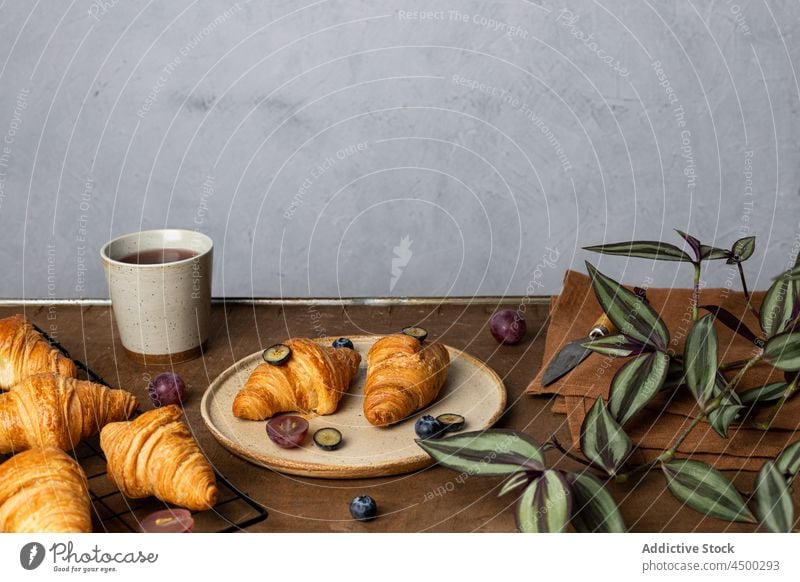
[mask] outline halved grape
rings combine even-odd
[[[284,344],[276,344],[264,350],[262,356],[265,362],[272,365],[281,365],[288,361],[292,353],[290,347]]]
[[[403,329],[402,332],[403,334],[408,335],[417,339],[421,342],[425,340],[428,334],[427,330],[423,328],[415,326],[411,326]]]
[[[181,508],[174,508],[157,511],[149,515],[143,519],[140,525],[140,531],[144,533],[191,533],[194,525],[194,521],[189,511]]]
[[[268,436],[274,443],[283,448],[295,448],[300,446],[304,441],[308,431],[309,425],[307,421],[301,417],[289,415],[276,417],[269,420],[266,428]]]
[[[154,407],[156,408],[173,404],[181,406],[185,394],[186,388],[184,381],[179,375],[173,372],[166,372],[157,375],[151,381],[148,386],[148,394]]]

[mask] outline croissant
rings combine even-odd
[[[81,533],[92,532],[91,511],[87,479],[79,464],[71,457],[59,449],[50,447],[41,449],[32,449],[18,454],[0,465],[0,532],[13,533]]]
[[[186,425],[181,420],[181,410],[174,404],[146,412],[130,422],[117,422],[106,425],[101,431],[100,445],[108,460],[108,476],[122,493],[129,498],[141,498],[153,495],[162,501],[197,511],[211,509],[216,502],[218,491],[214,472]]]
[[[39,332],[26,322],[23,316],[17,315],[0,320],[0,389],[7,389],[23,380],[27,376],[42,372],[52,372],[68,377],[74,377],[78,374],[74,362],[65,356],[58,350],[50,345]]]
[[[92,382],[63,377],[53,373],[43,373],[28,377],[5,393],[0,394],[0,453],[12,453],[31,448],[51,446],[70,451],[82,440],[97,433],[106,423],[128,418],[139,405],[133,395],[123,390],[113,390]]]
[[[373,425],[380,426],[396,423],[435,400],[446,380],[449,362],[449,355],[447,349],[439,343],[423,344],[417,339],[405,334],[396,334],[384,337],[377,341],[370,350],[367,357],[368,365],[363,408],[365,417]]]
[[[291,339],[284,342],[291,350],[291,357],[285,364],[277,365],[262,363],[252,372],[244,386],[236,395],[232,407],[235,417],[251,420],[263,420],[281,412],[293,411],[326,415],[335,412],[342,397],[357,374],[361,358],[357,351],[345,347],[335,348],[323,345],[308,339]]]

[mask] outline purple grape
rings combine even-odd
[[[509,345],[517,344],[523,340],[526,334],[527,329],[525,320],[519,312],[511,309],[507,309],[496,312],[492,317],[490,323],[490,329],[493,336],[499,343]]]
[[[148,386],[148,394],[155,408],[172,404],[181,405],[185,394],[186,388],[184,381],[178,374],[171,372],[165,372],[158,375],[152,379]]]

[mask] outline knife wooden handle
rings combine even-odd
[[[618,330],[604,312],[594,323],[589,334],[589,338],[595,339],[613,334]]]

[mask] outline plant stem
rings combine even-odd
[[[712,412],[720,406],[729,393],[735,390],[741,380],[748,371],[761,360],[763,354],[759,353],[748,361],[737,374],[721,391],[714,399],[710,401],[703,411],[697,416],[692,421],[679,435],[673,442],[671,446],[660,455],[657,460],[661,462],[669,462],[675,455],[678,448],[698,424]]]
[[[747,306],[756,318],[759,318],[759,314],[758,310],[754,307],[751,301],[751,296],[747,286],[746,280],[742,264],[741,262],[737,262],[738,269],[742,286],[743,292],[746,298]]]
[[[555,435],[550,438],[548,442],[557,450],[567,457],[586,466],[591,467],[591,463],[575,455],[565,448],[558,440]]]
[[[744,359],[742,360],[737,360],[725,363],[719,364],[719,370],[722,372],[739,369],[745,365],[746,365],[749,360]]]
[[[698,311],[700,290],[701,262],[697,261],[694,265],[694,274],[693,297],[693,321],[698,321]]]

